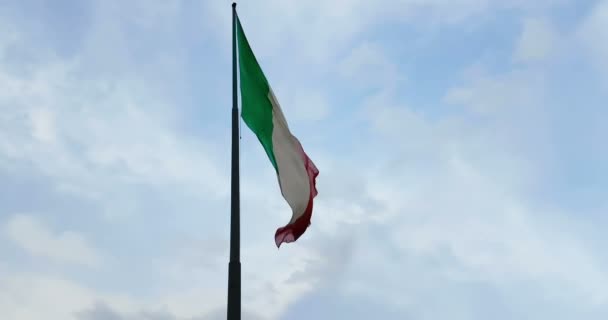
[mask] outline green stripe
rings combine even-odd
[[[246,124],[254,133],[263,146],[274,168],[278,171],[272,143],[273,121],[273,108],[268,96],[270,89],[268,82],[253,53],[250,47],[240,22],[237,16],[237,32],[239,60],[240,84],[242,111],[241,116]]]

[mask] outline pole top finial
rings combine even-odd
[[[237,4],[235,3],[237,2],[233,2],[232,5],[233,8],[235,8]]]

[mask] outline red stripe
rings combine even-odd
[[[318,192],[316,188],[316,178],[320,172],[315,165],[305,152],[298,141],[298,145],[308,174],[310,186],[310,193],[307,207],[302,215],[292,223],[280,228],[278,228],[275,234],[275,242],[278,248],[283,243],[290,243],[296,241],[306,230],[310,224],[313,208],[313,200],[316,196]]]

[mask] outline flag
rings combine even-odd
[[[239,19],[237,17],[237,36],[240,79],[240,88],[242,109],[241,116],[244,122],[258,138],[276,172],[281,193],[284,198],[291,208],[292,214],[291,218],[287,224],[277,229],[275,235],[275,242],[278,248],[282,244],[296,241],[306,230],[310,224],[313,207],[313,199],[317,196],[316,181],[319,172],[315,165],[305,152],[300,142],[291,132],[282,110],[248,42]]]

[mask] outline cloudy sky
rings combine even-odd
[[[241,127],[243,319],[263,320],[358,319],[472,320],[483,319],[605,319],[608,315],[608,254],[605,249],[608,220],[608,125],[608,0],[352,0],[326,1],[242,0],[237,7],[243,27],[297,137],[320,170],[312,225],[298,242],[275,248],[274,231],[289,220],[291,213],[280,192],[272,166],[251,130]],[[0,9],[0,320],[216,320],[225,318],[229,225],[231,66],[231,2],[222,0],[86,1],[1,0]]]

